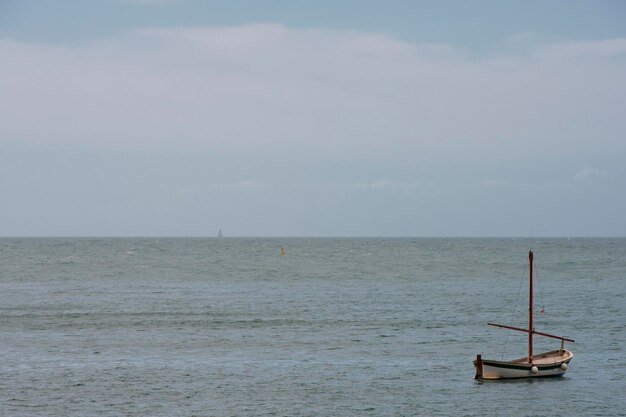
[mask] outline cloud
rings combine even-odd
[[[453,45],[404,42],[386,34],[322,29],[294,29],[276,23],[227,27],[144,28],[98,42],[78,46],[44,45],[1,39],[0,96],[0,140],[63,143],[118,149],[172,148],[198,150],[227,149],[250,153],[288,150],[329,152],[346,155],[358,152],[429,161],[436,155],[453,163],[472,157],[519,157],[537,150],[552,155],[598,149],[622,149],[621,134],[626,128],[621,111],[626,105],[626,48],[626,39],[534,45],[531,53],[504,52],[497,55],[475,56]],[[591,130],[598,135],[592,144],[586,138]]]
[[[369,186],[370,189],[376,191],[414,191],[418,187],[418,183],[410,183],[402,181],[377,180],[377,181],[372,182]]]
[[[586,167],[575,174],[574,179],[577,182],[582,182],[591,180],[595,178],[601,177],[605,177],[608,175],[607,171],[596,168],[592,168]]]
[[[370,182],[359,182],[355,183],[341,182],[337,182],[324,184],[320,184],[309,186],[312,189],[318,189],[322,191],[338,191],[348,193],[370,193],[393,192],[410,193],[415,191],[420,188],[425,188],[431,186],[429,183],[417,181],[412,182],[404,181],[394,181],[381,179]]]

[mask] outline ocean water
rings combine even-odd
[[[626,415],[626,239],[252,239],[1,239],[0,247],[0,416],[609,416]],[[532,245],[539,273],[536,297],[536,329],[576,339],[576,343],[566,345],[576,354],[564,378],[481,383],[474,380],[473,360],[478,352],[487,358],[511,359],[525,355],[526,335],[485,325],[489,321],[526,327],[527,301],[527,251]],[[558,348],[559,341],[536,337],[536,351]]]

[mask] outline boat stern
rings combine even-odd
[[[483,379],[483,368],[482,357],[479,353],[476,358],[473,362],[473,363],[475,367],[475,375],[474,379]]]

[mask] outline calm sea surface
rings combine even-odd
[[[0,247],[0,416],[609,416],[626,415],[626,239],[457,239],[1,239]],[[486,358],[511,359],[525,355],[526,337],[521,333],[489,327],[488,320],[525,327],[527,310],[527,250],[533,246],[539,272],[536,299],[536,329],[571,337],[577,341],[567,346],[576,354],[564,378],[476,383],[472,361],[479,352]],[[558,348],[559,341],[537,338],[537,350]]]

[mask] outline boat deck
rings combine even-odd
[[[538,365],[545,364],[550,364],[564,361],[572,357],[572,353],[570,351],[563,349],[565,350],[557,350],[543,353],[533,356],[533,363]],[[510,361],[510,363],[523,364],[528,363],[528,358],[526,357],[521,358]]]

